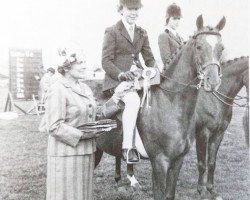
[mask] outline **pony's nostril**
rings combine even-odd
[[[210,77],[208,77],[206,79],[208,83],[210,81]]]

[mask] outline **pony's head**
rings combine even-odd
[[[193,35],[194,43],[194,57],[199,77],[204,83],[204,90],[209,91],[217,90],[220,85],[221,81],[221,69],[220,62],[224,48],[222,41],[221,36],[219,32],[224,28],[226,21],[225,16],[221,19],[217,26],[213,27],[209,26],[203,26],[203,18],[201,14],[197,19],[196,23],[197,27],[197,32]]]

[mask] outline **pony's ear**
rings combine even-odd
[[[215,28],[219,30],[220,31],[223,29],[226,23],[226,19],[224,15],[223,17]]]
[[[203,19],[202,15],[199,15],[196,21],[196,25],[198,30],[202,29],[203,27]]]

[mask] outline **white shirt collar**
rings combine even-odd
[[[131,25],[133,28],[134,31],[135,29],[135,24],[130,25],[129,22],[128,24],[124,18],[122,18],[122,21],[128,33],[129,33],[130,27]]]
[[[168,26],[166,26],[166,27],[170,32],[176,36],[177,36],[177,31]]]

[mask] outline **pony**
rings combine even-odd
[[[246,144],[248,147],[249,149],[249,108],[248,106],[245,110],[245,112],[243,118],[243,126],[245,134],[245,138]]]
[[[247,99],[247,104],[243,105],[237,104],[235,105],[241,107],[246,107],[243,118],[243,126],[247,145],[249,148],[249,111],[248,102],[249,90],[248,92],[249,84],[249,57],[241,57],[222,63],[223,71],[223,76],[221,85],[218,91],[213,95],[201,89],[197,100],[195,112],[196,112],[196,121],[197,125],[196,136],[196,140],[199,175],[197,191],[201,194],[202,198],[207,198],[207,191],[205,179],[205,170],[209,167],[215,166],[215,163],[210,162],[211,165],[208,164],[208,160],[216,162],[216,156],[211,149],[211,146],[215,143],[219,145],[231,120],[232,114],[233,100]],[[207,185],[214,199],[220,199],[222,198],[213,191],[213,182]],[[247,97],[236,96],[243,86],[246,86]],[[115,160],[118,162],[116,176],[120,178],[120,160]],[[131,177],[134,175],[133,166],[129,164],[128,170]],[[214,170],[207,170],[211,173],[210,177],[214,175]],[[217,130],[212,132],[211,127]],[[210,178],[212,181],[214,178]],[[218,150],[219,146],[217,146]]]
[[[183,161],[184,156],[187,154],[194,139],[194,129],[192,121],[194,117],[195,106],[198,95],[198,89],[203,82],[204,91],[216,91],[220,84],[221,68],[219,62],[223,50],[222,46],[220,31],[224,28],[226,20],[224,16],[215,27],[203,26],[203,19],[201,14],[196,20],[197,30],[193,37],[188,40],[173,57],[171,61],[162,73],[161,85],[151,87],[151,109],[142,108],[137,121],[137,126],[146,151],[150,160],[152,168],[153,196],[155,200],[173,200],[175,197],[175,190],[178,177]],[[102,135],[97,139],[96,166],[100,160],[102,150],[109,154],[117,157],[121,157],[122,135],[119,125],[118,129]]]
[[[247,76],[244,80],[244,85],[246,86],[247,92],[247,105],[245,109],[245,112],[243,118],[243,126],[245,134],[245,140],[248,147],[249,149],[249,141],[250,143],[249,138],[249,77]]]
[[[236,96],[243,86],[248,84],[249,78],[248,74],[249,72],[249,57],[241,57],[234,60],[230,60],[222,64],[223,71],[222,82],[218,90],[212,93],[208,93],[201,89],[198,95],[195,111],[195,118],[196,148],[198,163],[198,169],[199,173],[198,184],[197,189],[200,194],[202,198],[207,199],[207,190],[212,196],[212,198],[217,200],[222,199],[214,190],[214,174],[216,163],[216,156],[225,132],[231,120],[232,116],[232,112],[233,102],[235,98],[242,99]],[[207,181],[205,181],[206,170],[207,168]]]
[[[222,199],[214,190],[213,178],[215,169],[216,155],[224,135],[226,129],[227,129],[232,117],[232,112],[233,100],[239,100],[247,98],[245,97],[236,96],[241,89],[245,85],[248,97],[249,79],[249,57],[242,57],[222,63],[223,71],[223,76],[221,84],[217,92],[213,95],[201,89],[198,95],[195,112],[196,116],[195,123],[197,123],[196,138],[196,145],[198,164],[199,176],[197,189],[202,198],[206,199],[209,195],[207,191],[211,194],[213,199]],[[248,103],[244,105],[235,104],[240,107],[246,107],[243,118],[243,126],[245,133],[246,143],[249,148],[249,112]],[[128,171],[131,177],[133,176],[133,165],[128,165]],[[120,174],[120,159],[118,161],[116,174]],[[207,184],[205,180],[205,174],[207,167],[209,172]]]

